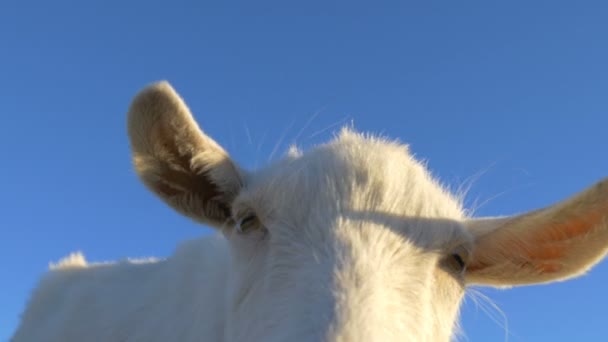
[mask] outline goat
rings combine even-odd
[[[34,292],[12,341],[447,341],[454,333],[460,303],[467,285],[478,284],[501,287],[555,282],[579,276],[601,260],[608,250],[608,178],[560,203],[521,215],[497,218],[469,218],[458,199],[439,184],[409,152],[407,146],[344,129],[334,140],[304,153],[295,151],[255,173],[240,168],[217,143],[200,130],[185,103],[166,81],[151,85],[135,97],[128,114],[128,127],[135,169],[145,186],[181,214],[218,229],[217,235],[184,243],[166,260],[137,260],[89,265],[81,254],[73,254],[53,266]]]

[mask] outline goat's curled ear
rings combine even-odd
[[[242,179],[240,171],[227,154],[217,143],[201,131],[185,103],[169,84],[163,81],[150,85],[140,92],[133,100],[128,113],[128,130],[135,169],[140,178],[146,186],[177,211],[200,222],[219,227],[231,220],[230,204],[242,187]]]

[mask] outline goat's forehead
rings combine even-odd
[[[405,217],[426,217],[454,219],[462,219],[463,211],[460,202],[434,180],[424,166],[409,153],[407,146],[347,131],[343,131],[337,138],[329,143],[314,148],[304,153],[292,153],[284,159],[252,175],[250,184],[245,191],[253,201],[276,209],[288,207],[302,211],[316,207],[329,209],[334,206],[345,209],[363,212],[378,212]]]
[[[279,189],[306,190],[317,186],[348,187],[352,188],[358,185],[367,185],[374,182],[374,178],[384,178],[387,166],[391,164],[398,164],[400,170],[393,170],[395,180],[399,177],[398,173],[407,169],[412,162],[406,146],[382,141],[378,139],[367,138],[354,133],[348,132],[342,134],[331,142],[313,148],[305,152],[290,150],[287,156],[253,175],[250,189],[273,191]]]

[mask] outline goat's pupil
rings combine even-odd
[[[245,225],[250,222],[254,220],[255,218],[254,214],[246,217],[241,220],[240,225]]]
[[[461,270],[462,269],[465,267],[465,264],[461,256],[457,254],[452,254],[452,258],[455,260]]]
[[[456,254],[452,254],[452,258],[454,258],[454,259],[458,265],[459,268],[462,269],[464,268],[464,261],[460,255]]]

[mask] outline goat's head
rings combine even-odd
[[[167,83],[158,83],[147,88],[136,97],[130,109],[128,125],[136,170],[145,184],[175,210],[198,221],[221,229],[229,241],[233,262],[227,306],[226,331],[230,339],[274,341],[300,340],[355,341],[436,341],[449,339],[466,286],[471,283],[504,286],[549,282],[574,277],[584,272],[604,256],[608,245],[608,182],[604,181],[584,192],[554,206],[515,217],[476,219],[466,217],[459,201],[432,179],[424,167],[412,157],[406,146],[364,136],[345,130],[333,141],[304,153],[293,151],[283,159],[259,171],[247,172],[238,167],[223,149],[199,129],[186,105]]]

